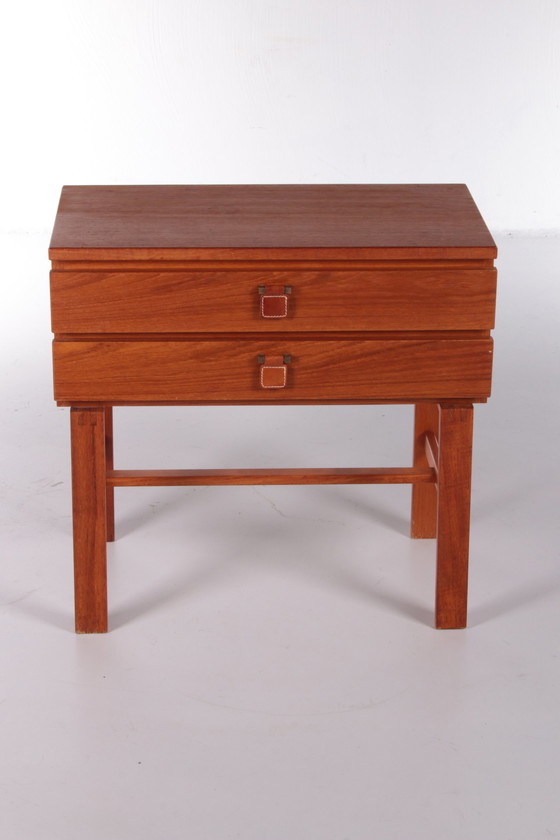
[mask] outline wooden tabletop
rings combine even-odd
[[[63,188],[49,251],[52,260],[137,259],[277,259],[319,258],[337,259],[494,259],[497,248],[465,184],[393,185],[261,185],[67,186]]]

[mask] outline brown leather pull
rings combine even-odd
[[[268,285],[259,287],[260,301],[260,313],[262,318],[283,318],[288,316],[288,287],[280,285]]]
[[[275,389],[284,388],[287,383],[287,366],[285,362],[285,357],[281,355],[272,355],[274,356],[258,357],[261,362],[260,369],[260,383],[262,388],[267,389]]]

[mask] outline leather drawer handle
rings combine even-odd
[[[259,355],[258,359],[260,367],[260,386],[264,389],[280,389],[286,387],[287,383],[287,365],[291,360],[291,356],[287,355],[273,355],[269,356]]]
[[[275,319],[287,317],[288,313],[288,296],[292,290],[291,286],[271,285],[258,287],[260,298],[260,313],[262,318],[273,318]]]

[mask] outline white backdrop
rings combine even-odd
[[[132,488],[117,495],[117,540],[109,552],[111,634],[75,638],[72,632],[72,550],[68,411],[53,404],[47,246],[62,183],[253,182],[467,182],[493,233],[560,231],[559,0],[8,0],[0,18],[2,93],[0,244],[2,279],[0,378],[0,837],[9,840],[154,840],[233,840],[360,840],[400,838],[543,840],[560,836],[558,785],[560,612],[558,477],[560,237],[498,235],[499,295],[492,399],[476,410],[471,548],[470,627],[466,633],[432,631],[434,545],[408,539],[408,487]],[[405,406],[311,406],[116,410],[116,455],[119,468],[396,465],[410,462],[412,408]]]
[[[2,20],[3,148],[1,231],[48,231],[62,183],[413,182],[467,182],[491,229],[544,231],[560,228],[560,103],[559,84],[560,6],[557,0],[198,0],[37,0],[12,4]]]

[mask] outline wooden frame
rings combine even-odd
[[[108,630],[106,543],[115,539],[113,488],[128,486],[268,485],[305,484],[411,484],[413,488],[411,526],[411,537],[416,538],[437,538],[436,601],[435,625],[439,628],[460,628],[466,626],[473,405],[420,404],[415,407],[413,466],[400,468],[354,468],[199,470],[114,470],[113,463],[112,407],[72,407],[71,412],[75,590],[75,620],[77,633],[100,633]]]
[[[106,544],[115,538],[114,489],[123,486],[411,483],[412,487],[411,537],[437,539],[435,625],[441,628],[458,628],[466,625],[473,403],[485,403],[491,391],[497,248],[466,186],[461,184],[304,185],[164,185],[66,186],[62,191],[49,251],[55,401],[71,408],[76,629],[82,633],[108,630]],[[259,405],[415,404],[413,465],[396,468],[224,470],[118,470],[113,463],[113,410],[114,406],[183,405]]]

